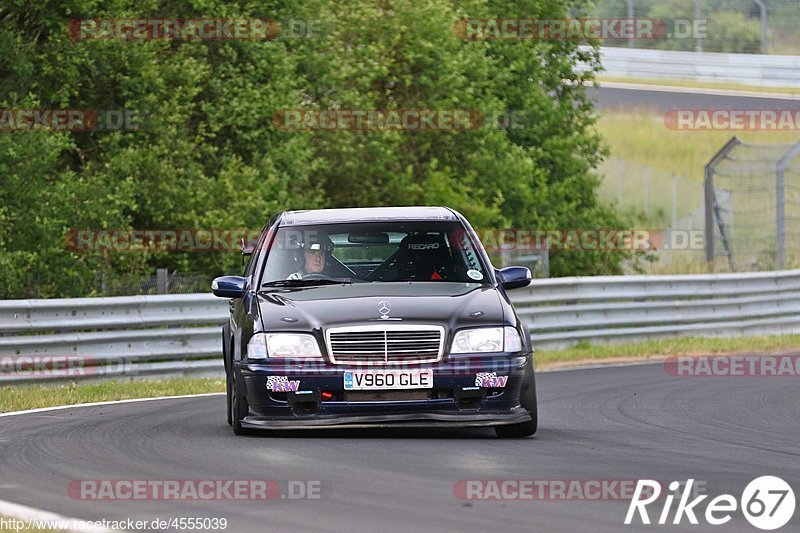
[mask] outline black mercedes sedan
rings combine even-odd
[[[218,297],[231,298],[229,322],[223,326],[222,343],[227,379],[228,421],[237,435],[256,429],[362,428],[367,427],[493,427],[499,437],[526,437],[537,430],[537,406],[532,348],[528,329],[515,312],[506,291],[530,285],[531,273],[526,267],[493,268],[474,230],[462,215],[445,207],[383,207],[292,211],[272,217],[254,247],[242,251],[250,256],[244,275],[215,278],[211,291]]]

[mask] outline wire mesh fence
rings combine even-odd
[[[597,192],[601,201],[615,207],[637,230],[646,230],[648,234],[657,236],[659,241],[648,257],[647,261],[635,261],[625,268],[630,273],[671,274],[675,273],[704,272],[706,268],[702,235],[704,228],[704,210],[703,185],[701,181],[639,163],[612,156],[597,169],[602,178]]]
[[[210,292],[211,276],[207,274],[178,272],[176,271],[170,272],[166,269],[158,269],[155,275],[149,276],[131,276],[109,275],[99,272],[95,279],[94,296],[117,296],[163,294],[176,294]]]
[[[796,156],[800,153],[800,144],[748,144],[733,138],[719,153],[707,170],[707,186],[713,187],[706,201],[712,213],[709,220],[713,228],[707,228],[710,244],[707,257],[719,268],[727,267],[736,271],[781,269],[797,264],[800,256],[800,162]]]
[[[598,169],[603,178],[598,192],[600,199],[606,203],[614,205],[623,213],[643,220],[643,223],[659,228],[672,228],[689,230],[702,228],[704,208],[703,199],[703,184],[696,180],[617,157],[610,157]]]

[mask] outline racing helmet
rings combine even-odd
[[[310,231],[301,238],[297,240],[297,251],[294,260],[297,268],[302,270],[305,263],[305,251],[317,251],[321,250],[325,256],[326,262],[332,254],[333,244],[329,237],[325,234],[315,231]]]
[[[298,242],[298,248],[302,251],[311,250],[315,251],[322,250],[327,255],[333,251],[333,243],[327,235],[319,232],[310,232],[314,234],[307,235],[303,240]]]

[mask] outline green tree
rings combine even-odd
[[[67,31],[70,18],[174,17],[261,17],[249,7],[228,6],[225,2],[198,2],[195,9],[158,1],[142,2],[119,1],[102,3],[79,1],[33,4],[19,2],[0,10],[0,74],[0,108],[132,109],[147,118],[138,132],[4,132],[0,146],[3,164],[10,169],[2,174],[3,216],[3,278],[19,280],[19,285],[4,288],[4,296],[39,295],[84,295],[94,286],[94,272],[148,274],[155,266],[218,273],[239,268],[236,253],[156,253],[146,254],[70,253],[63,240],[70,228],[259,228],[277,209],[325,205],[320,193],[309,184],[310,152],[305,139],[280,137],[269,124],[275,110],[297,105],[301,96],[295,87],[295,63],[285,41],[165,42],[73,41]],[[44,209],[53,210],[52,216],[28,217]]]
[[[272,213],[284,209],[338,206],[446,204],[462,211],[476,226],[533,229],[620,226],[619,217],[596,201],[593,171],[604,151],[593,126],[595,118],[584,88],[599,68],[596,48],[581,50],[576,42],[466,41],[453,28],[464,17],[562,18],[568,15],[566,0],[497,2],[480,0],[384,1],[273,1],[257,6],[245,1],[197,0],[182,4],[161,0],[47,0],[33,4],[24,0],[7,0],[0,9],[0,109],[133,109],[145,118],[139,131],[46,132],[0,132],[0,277],[12,281],[0,289],[0,297],[89,295],[96,286],[96,276],[149,275],[156,267],[207,272],[212,275],[241,269],[237,253],[78,253],[64,242],[71,228],[260,228]],[[320,38],[283,38],[267,41],[166,41],[72,40],[68,21],[77,18],[192,18],[198,17],[317,19],[325,28]],[[518,111],[524,118],[521,129],[503,129],[492,124],[469,131],[406,132],[392,131],[283,131],[271,121],[285,109],[379,109],[469,110],[487,118]],[[554,275],[619,272],[623,253],[558,254],[550,265]],[[587,9],[570,1],[574,14]]]
[[[708,25],[707,38],[704,42],[703,49],[710,52],[747,53],[756,54],[762,51],[761,35],[761,27],[758,20],[747,17],[743,14],[731,11],[723,11],[715,14],[709,21]]]
[[[598,183],[590,172],[603,155],[602,143],[593,128],[595,118],[583,84],[590,83],[599,65],[597,50],[582,51],[574,41],[464,41],[454,29],[454,22],[466,18],[565,18],[568,12],[564,1],[472,2],[431,1],[426,4],[404,0],[376,5],[367,1],[348,2],[347,7],[321,2],[311,8],[330,30],[323,40],[306,42],[301,61],[310,106],[322,109],[473,109],[488,117],[515,110],[525,118],[521,129],[484,128],[468,132],[314,132],[312,143],[315,155],[325,162],[313,178],[324,187],[332,206],[442,203],[461,209],[477,226],[541,229],[588,227],[620,227],[622,222],[611,210],[598,204],[595,194]],[[551,270],[557,275],[619,272],[623,253],[580,253],[554,255]],[[589,67],[576,72],[577,62]]]

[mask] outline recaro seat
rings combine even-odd
[[[391,258],[373,273],[386,272],[379,278],[386,281],[401,280],[414,280],[425,281],[446,279],[452,260],[443,236],[437,233],[418,233],[406,236],[400,243],[398,250]]]

